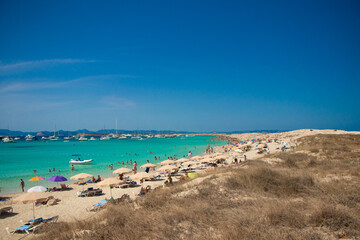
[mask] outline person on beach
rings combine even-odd
[[[135,161],[133,165],[133,171],[135,175],[137,172],[137,162]]]
[[[55,168],[53,168],[53,172],[55,172]]]
[[[147,160],[147,163],[149,163],[149,160]]]
[[[49,173],[51,173],[51,169],[49,169]]]
[[[96,182],[96,180],[94,176],[92,176],[91,182],[94,183]]]
[[[126,165],[129,165],[129,161],[127,159]]]
[[[141,197],[145,195],[146,193],[144,188],[142,186],[138,195],[139,196]]]
[[[147,167],[145,170],[146,173],[149,173],[150,168]]]
[[[245,154],[244,156],[244,161],[248,160],[247,159],[247,156]]]
[[[154,160],[157,161],[157,157],[155,155]]]
[[[95,182],[100,182],[101,180],[101,178],[99,174],[98,177]]]
[[[165,184],[166,184],[166,186],[172,185],[173,183],[173,181],[171,176],[169,173],[168,179]]]
[[[72,165],[71,168],[72,171],[76,170],[75,169],[74,165]]]
[[[22,190],[23,193],[24,191],[25,184],[23,180],[23,179],[21,179],[21,183],[20,183]]]
[[[130,161],[130,165],[133,165],[133,163],[131,159]]]
[[[34,174],[36,174],[37,170],[33,170]]]

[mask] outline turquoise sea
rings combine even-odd
[[[40,185],[45,187],[56,186],[56,183],[45,181],[29,181],[29,179],[35,176],[41,176],[46,179],[54,175],[59,175],[64,176],[69,179],[73,175],[83,172],[104,177],[114,176],[108,165],[113,164],[113,170],[124,166],[120,163],[132,160],[137,162],[139,167],[148,160],[152,163],[159,163],[153,159],[160,156],[161,161],[174,156],[180,158],[187,155],[190,150],[195,155],[203,154],[208,145],[215,146],[226,144],[222,141],[210,141],[211,136],[189,136],[187,137],[165,138],[152,138],[141,140],[133,139],[117,140],[119,139],[88,141],[81,142],[74,140],[65,143],[63,140],[46,142],[38,141],[19,141],[16,143],[4,143],[0,144],[0,182],[1,194],[18,192],[21,191],[20,184],[20,179],[23,179],[25,183],[25,191],[31,187]],[[69,162],[73,154],[81,154],[82,159],[93,159],[93,165],[75,165],[75,170],[71,171]],[[67,184],[74,181],[68,180]],[[33,170],[37,171],[36,175]]]

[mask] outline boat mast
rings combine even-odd
[[[116,135],[118,135],[117,122],[117,118],[116,121]]]

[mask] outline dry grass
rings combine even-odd
[[[343,135],[332,136],[322,135],[300,139],[298,150],[272,155],[283,160],[280,164],[271,166],[261,161],[250,162],[247,169],[237,168],[220,169],[200,184],[190,187],[194,190],[189,194],[178,194],[188,190],[185,184],[178,184],[170,188],[150,194],[131,203],[110,206],[91,220],[72,223],[59,223],[42,235],[36,235],[40,239],[56,238],[55,239],[241,239],[337,239],[341,237],[357,238],[360,234],[360,198],[359,166],[359,137]],[[339,179],[323,181],[329,174],[336,175]]]

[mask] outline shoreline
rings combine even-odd
[[[1,150],[5,150],[1,154],[2,160],[6,162],[1,173],[1,188],[0,197],[12,193],[21,193],[20,179],[24,179],[25,183],[25,191],[30,188],[39,185],[46,187],[55,187],[56,183],[44,181],[32,182],[27,181],[32,177],[41,176],[46,179],[55,175],[60,175],[69,179],[72,176],[82,172],[86,172],[95,176],[108,177],[114,176],[113,175],[109,165],[113,164],[113,170],[123,167],[133,168],[130,164],[131,161],[137,161],[138,165],[144,164],[148,159],[153,163],[155,156],[163,160],[167,159],[167,156],[180,158],[191,150],[194,154],[202,154],[208,145],[212,145],[213,141],[209,141],[209,136],[197,137],[191,137],[184,139],[154,139],[142,141],[132,140],[128,142],[121,140],[119,141],[115,140],[96,142],[78,142],[64,143],[60,141],[47,143],[37,142],[24,142],[13,145],[3,145]],[[69,162],[70,156],[75,153],[81,153],[84,159],[95,159],[92,165],[75,165],[75,171],[71,171]],[[68,180],[65,184],[70,184],[76,181]],[[50,172],[47,170],[55,168],[56,172]],[[37,173],[33,173],[33,169],[37,169]],[[12,154],[17,158],[12,160]],[[220,140],[216,145],[222,144]],[[23,160],[28,158],[29,162]],[[12,161],[16,161],[13,165]]]

